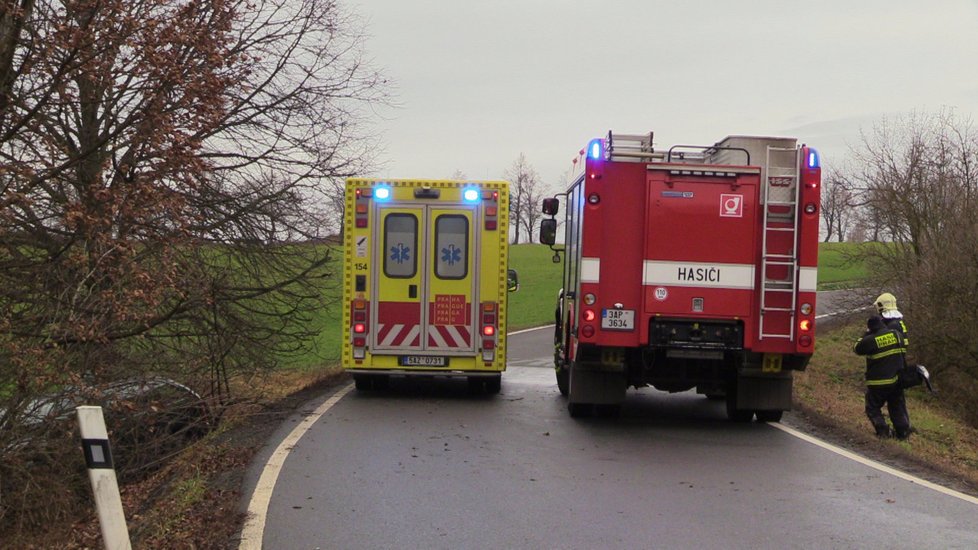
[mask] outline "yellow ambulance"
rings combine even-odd
[[[519,287],[515,271],[508,270],[509,183],[501,181],[405,180],[351,178],[345,183],[344,268],[343,367],[352,374],[358,391],[386,388],[390,376],[439,376],[466,377],[471,390],[498,393],[506,363],[507,293]]]

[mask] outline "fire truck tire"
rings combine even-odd
[[[556,370],[556,377],[558,388],[562,396],[567,396],[569,392],[569,369],[561,368]]]
[[[372,389],[372,380],[366,375],[358,374],[353,375],[356,391],[367,391]]]
[[[588,417],[592,415],[594,411],[594,405],[590,403],[578,403],[568,402],[568,410],[571,417],[578,418]]]
[[[616,418],[620,416],[622,406],[619,404],[598,404],[594,406],[596,416],[607,418]]]
[[[754,410],[746,410],[737,408],[736,403],[736,393],[731,394],[728,394],[726,401],[726,407],[728,419],[734,422],[743,423],[750,422],[754,416]]]
[[[756,411],[757,420],[760,422],[772,422],[776,423],[781,421],[783,415],[783,411],[779,410],[766,410],[762,411]]]

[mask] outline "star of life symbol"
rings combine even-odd
[[[403,263],[410,260],[411,249],[402,243],[398,243],[397,246],[391,247],[391,259],[399,264]]]
[[[456,248],[453,243],[447,247],[442,249],[442,261],[447,262],[449,266],[454,266],[454,264],[461,261],[462,250],[460,248]]]

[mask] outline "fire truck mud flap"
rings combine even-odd
[[[755,412],[760,420],[780,420],[780,411],[791,410],[792,394],[792,371],[783,371],[779,373],[753,374],[749,372],[744,372],[739,374],[733,391],[729,391],[727,397],[728,416],[735,421],[749,421]]]
[[[623,366],[611,367],[607,365],[584,363],[574,363],[570,370],[569,398],[568,405],[572,414],[582,406],[593,405],[620,405],[624,402],[627,387],[625,374]]]

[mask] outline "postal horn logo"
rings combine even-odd
[[[720,194],[720,217],[743,217],[743,196],[734,194]]]

